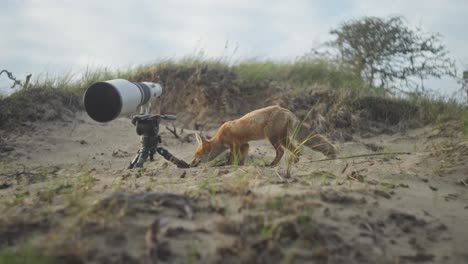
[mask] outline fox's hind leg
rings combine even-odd
[[[283,139],[287,136],[286,131],[284,131],[284,133],[280,127],[268,127],[270,128],[266,128],[266,136],[275,149],[276,153],[275,159],[271,162],[270,166],[276,166],[279,162],[284,154],[284,150],[282,144]],[[273,124],[277,126],[280,124]],[[282,131],[279,133],[277,131]]]
[[[276,151],[276,155],[274,160],[271,162],[270,166],[276,166],[281,159],[284,154],[284,150],[281,144],[281,140],[276,140],[269,138],[271,144],[272,144]]]

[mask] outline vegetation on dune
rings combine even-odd
[[[365,89],[366,85],[361,80],[361,79],[342,63],[324,58],[313,58],[303,57],[293,62],[277,62],[269,60],[264,61],[256,60],[245,60],[232,67],[240,81],[252,83],[256,84],[261,83],[273,83],[286,85],[290,85],[297,89],[306,89],[312,86],[321,86],[333,89],[348,89],[352,90]]]
[[[81,108],[81,103],[79,100],[79,95],[75,92],[68,91],[60,89],[55,89],[44,86],[33,89],[22,90],[13,94],[9,97],[2,98],[0,105],[0,122],[2,126],[13,125],[13,123],[30,121],[31,122],[42,120],[50,121],[62,118],[68,111],[75,111]]]
[[[380,87],[371,86],[345,64],[338,61],[325,58],[312,58],[304,57],[294,61],[277,61],[252,59],[233,64],[225,61],[198,57],[188,57],[180,60],[166,60],[121,71],[112,71],[105,68],[85,71],[83,75],[77,79],[70,74],[62,77],[46,77],[40,78],[31,84],[28,89],[22,89],[8,97],[0,98],[0,127],[6,128],[14,123],[41,120],[54,120],[63,118],[64,114],[82,109],[81,98],[86,88],[95,81],[117,78],[124,78],[133,81],[159,81],[168,87],[175,87],[192,90],[200,86],[207,87],[208,91],[216,93],[231,89],[237,90],[237,95],[250,95],[266,91],[271,88],[287,89],[288,95],[301,97],[315,91],[332,91],[359,102],[361,98],[368,97],[391,98],[402,101],[413,107],[403,109],[420,108],[419,120],[426,124],[433,122],[443,122],[451,120],[461,120],[466,128],[466,105],[453,99],[446,99],[425,94],[414,94],[398,96],[388,94]],[[396,107],[395,111],[403,111]]]

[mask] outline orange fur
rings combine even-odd
[[[225,146],[230,147],[231,155],[228,164],[232,164],[237,157],[240,164],[244,164],[248,154],[249,146],[248,142],[267,138],[276,150],[276,156],[270,165],[275,166],[280,160],[284,153],[283,147],[288,148],[295,156],[293,161],[297,162],[300,154],[297,147],[293,144],[293,133],[299,122],[292,112],[284,108],[275,105],[259,109],[251,112],[238,119],[225,122],[211,139],[206,139],[197,134],[196,137],[199,144],[197,148],[193,159],[191,165],[196,166],[207,157],[211,158],[223,151]],[[324,139],[326,143],[332,145]]]

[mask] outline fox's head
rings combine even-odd
[[[195,136],[198,143],[198,145],[191,163],[191,167],[195,167],[199,165],[201,162],[205,162],[210,161],[217,157],[217,156],[221,153],[226,149],[222,145],[218,146],[211,141],[202,136],[195,132]]]
[[[198,145],[191,163],[191,167],[195,167],[199,165],[202,161],[206,161],[208,157],[208,155],[211,151],[211,145],[209,141],[195,132],[195,136],[198,143]]]

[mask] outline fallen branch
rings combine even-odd
[[[188,134],[182,137],[183,132],[184,134],[184,130],[185,129],[181,128],[179,133],[177,133],[177,128],[173,125],[172,124],[172,129],[167,126],[166,125],[166,129],[172,133],[176,139],[178,139],[183,143],[190,143],[192,142],[191,137],[194,134]]]
[[[347,175],[347,178],[353,180],[361,182],[365,181],[364,180],[364,176],[357,171],[353,171],[351,174]]]
[[[170,129],[167,125],[166,128],[166,129],[172,133],[175,137],[175,138],[180,139],[179,135],[177,134],[177,130],[175,126],[173,125],[172,124],[173,128],[174,129]]]
[[[335,160],[348,159],[353,158],[368,157],[372,156],[389,155],[411,155],[415,153],[407,152],[385,152],[383,153],[378,153],[366,154],[349,156],[333,158],[326,158],[326,159],[307,161],[310,162],[317,162]]]
[[[284,178],[280,175],[278,171],[274,171],[276,172],[276,174],[282,182],[286,182]]]
[[[464,185],[466,188],[468,185],[467,181],[466,183],[465,180],[460,180],[460,184]]]
[[[341,173],[343,174],[346,170],[348,168],[349,164],[347,161],[346,164]]]

